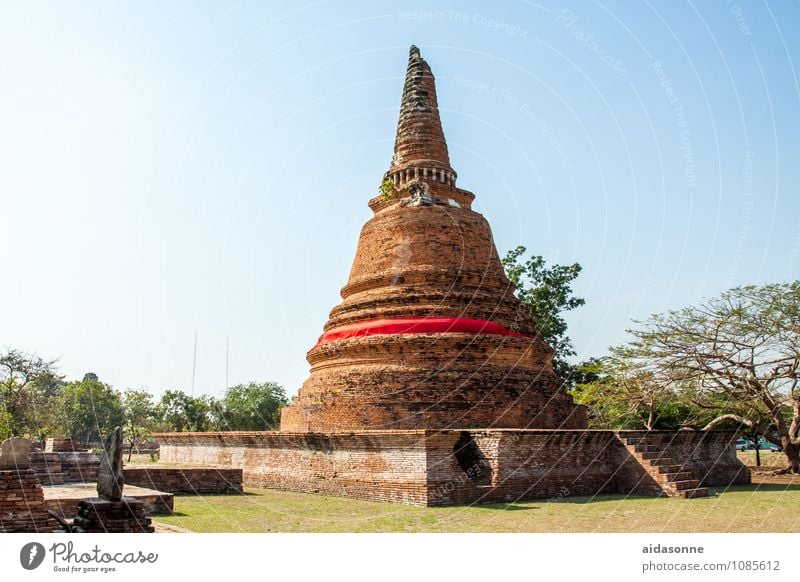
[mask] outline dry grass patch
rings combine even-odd
[[[761,467],[769,467],[777,469],[784,468],[788,466],[787,458],[783,452],[773,452],[769,450],[760,450]],[[747,451],[737,451],[737,456],[742,463],[749,467],[756,467],[756,458],[754,449]]]

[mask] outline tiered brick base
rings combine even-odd
[[[59,485],[65,483],[65,478],[61,466],[61,457],[59,453],[53,452],[31,451],[29,455],[31,469],[35,472],[43,485]]]
[[[285,489],[415,505],[444,505],[618,493],[646,495],[670,494],[626,447],[627,439],[637,435],[660,436],[661,451],[682,463],[681,471],[698,482],[693,488],[750,483],[749,470],[737,460],[734,447],[735,433],[722,431],[645,433],[584,430],[464,430],[357,431],[344,433],[172,433],[159,435],[162,461],[242,467],[245,486]]]
[[[78,513],[73,523],[81,532],[92,533],[153,533],[154,529],[150,518],[146,515],[143,503],[135,499],[123,497],[121,501],[111,501],[103,499],[88,499],[80,501],[78,507]]]
[[[58,529],[58,523],[48,513],[45,507],[43,491],[36,474],[30,469],[22,470],[6,470],[0,471],[0,533],[29,532],[51,532]]]
[[[81,452],[87,450],[79,443],[74,441],[69,437],[52,437],[46,439],[44,452]]]

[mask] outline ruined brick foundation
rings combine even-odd
[[[735,433],[723,431],[689,432],[574,430],[445,430],[365,431],[326,434],[263,432],[177,433],[159,434],[162,461],[242,467],[245,486],[327,494],[353,498],[425,506],[513,501],[618,493],[636,495],[668,495],[676,497],[697,497],[708,493],[704,488],[750,484],[750,472],[737,460],[734,447]]]
[[[47,533],[59,530],[59,523],[48,514],[45,504],[43,490],[35,473],[29,468],[17,470],[0,470],[0,533],[36,532]]]

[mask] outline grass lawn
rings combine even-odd
[[[568,498],[557,501],[532,501],[504,504],[436,508],[412,507],[293,492],[245,488],[245,495],[205,496],[176,496],[174,516],[157,516],[155,520],[197,532],[799,532],[800,480],[792,484],[765,484],[712,490],[712,497],[693,500],[615,496]]]

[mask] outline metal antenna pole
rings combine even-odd
[[[197,351],[197,341],[198,335],[195,331],[194,340],[194,347],[193,366],[192,373],[191,394],[194,398],[195,390],[196,365]]]

